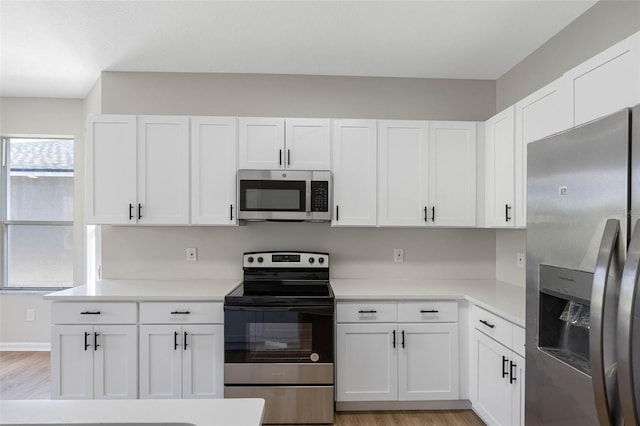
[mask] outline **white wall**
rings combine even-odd
[[[526,276],[526,267],[521,268],[517,266],[516,257],[517,253],[526,253],[526,230],[502,230],[496,230],[496,279],[524,287]]]

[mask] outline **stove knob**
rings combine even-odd
[[[323,257],[320,257],[318,260],[319,263],[322,264],[323,264],[325,260],[324,259]]]
[[[254,258],[250,256],[250,257],[247,258],[247,260],[249,263],[253,263],[254,262]]]
[[[309,258],[309,263],[312,264],[315,262],[315,259],[312,257]]]
[[[264,259],[262,257],[258,257],[257,260],[259,263],[262,263]]]

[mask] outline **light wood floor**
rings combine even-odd
[[[49,352],[0,352],[0,399],[50,399],[50,364]],[[475,426],[484,424],[472,411],[464,410],[462,411],[401,411],[367,412],[336,412],[335,426]]]

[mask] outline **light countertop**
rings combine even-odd
[[[194,426],[257,426],[261,424],[264,407],[264,399],[186,399],[182,400],[46,400],[0,401],[0,424],[48,424],[67,425],[78,424],[87,425],[113,423],[124,425],[143,424]]]

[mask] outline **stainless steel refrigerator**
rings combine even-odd
[[[640,385],[640,291],[638,287],[640,258],[640,106],[636,106],[559,134],[528,144],[527,258],[526,283],[527,310],[526,327],[526,425],[639,425]]]

